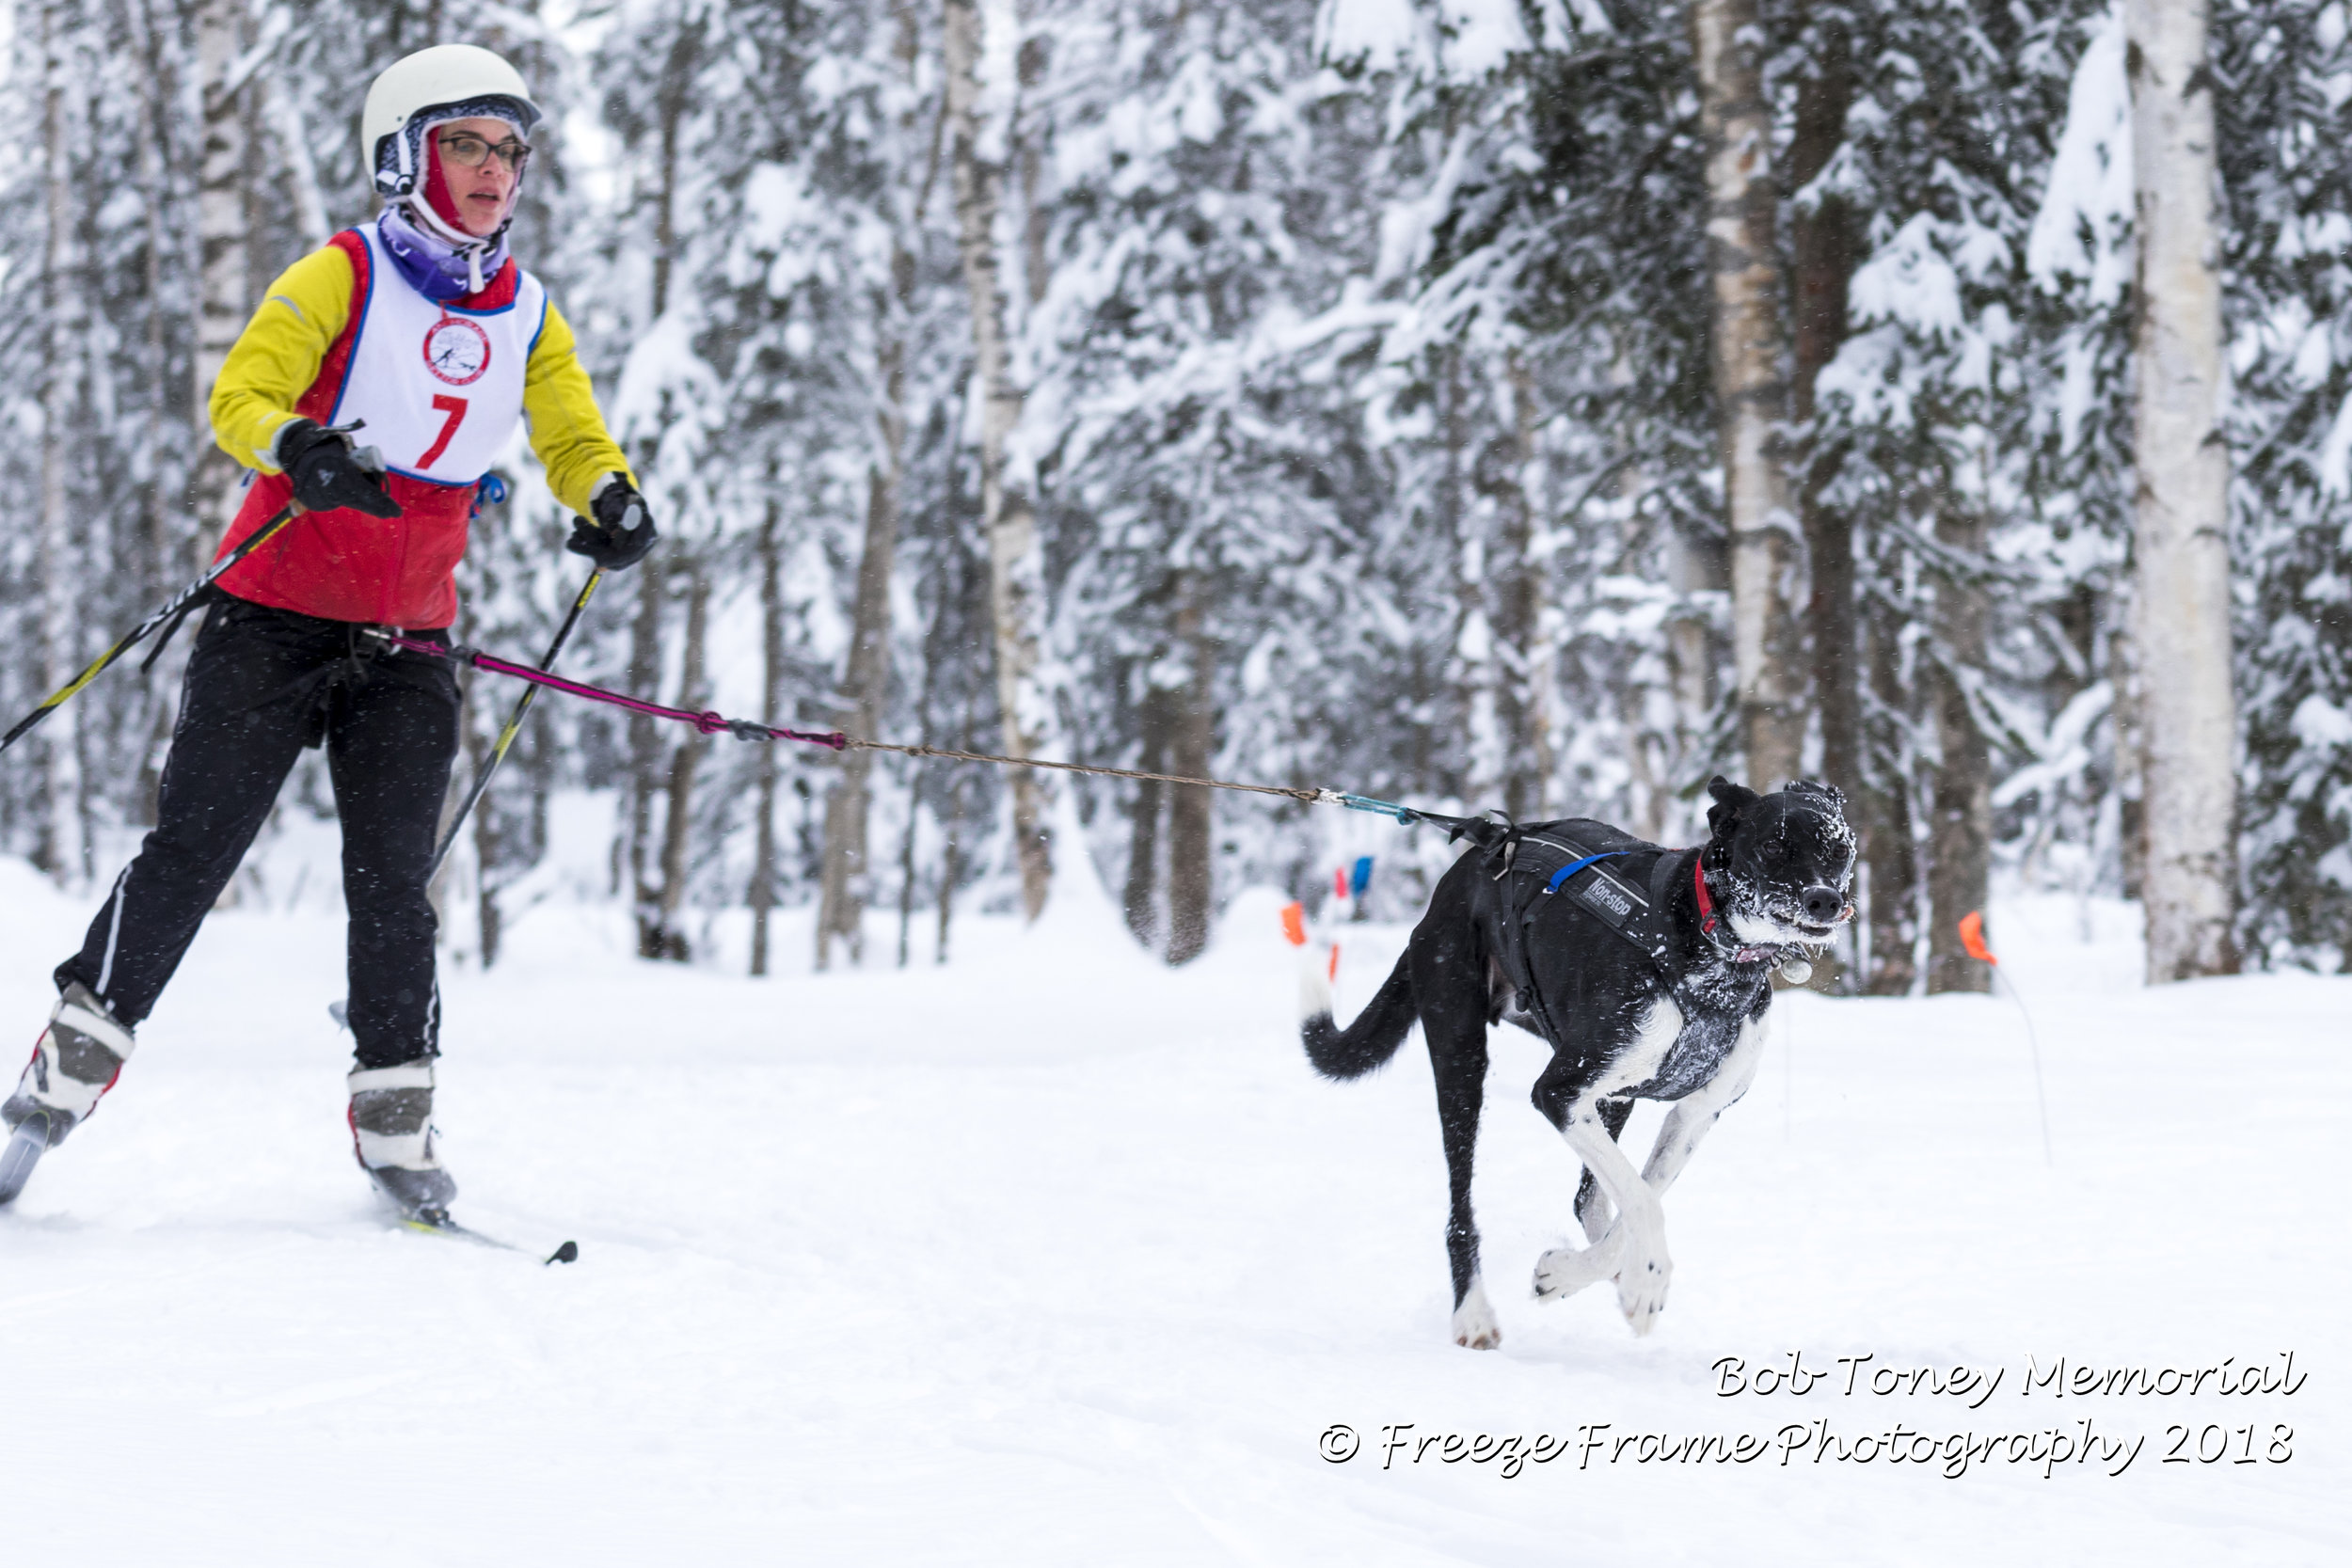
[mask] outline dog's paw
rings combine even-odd
[[[1451,1326],[1454,1342],[1460,1346],[1475,1350],[1490,1350],[1499,1347],[1502,1339],[1501,1329],[1481,1284],[1475,1282],[1453,1315]]]
[[[1645,1337],[1654,1327],[1664,1307],[1673,1267],[1662,1247],[1649,1254],[1637,1256],[1624,1265],[1617,1274],[1619,1307],[1637,1337]]]
[[[1617,1259],[1622,1247],[1613,1232],[1585,1248],[1563,1247],[1548,1251],[1538,1259],[1534,1276],[1534,1293],[1538,1299],[1563,1299],[1617,1273]]]

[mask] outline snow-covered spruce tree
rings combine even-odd
[[[1053,649],[1066,671],[1070,725],[1099,757],[1114,743],[1143,768],[1198,777],[1231,764],[1256,776],[1290,777],[1298,763],[1297,712],[1330,677],[1314,635],[1361,609],[1357,585],[1332,570],[1346,544],[1332,473],[1348,442],[1343,399],[1301,372],[1300,332],[1344,291],[1345,258],[1328,244],[1337,207],[1318,186],[1318,106],[1311,82],[1312,5],[1263,7],[1123,5],[1096,8],[1090,25],[1057,27],[1045,81],[1057,109],[1052,158],[1051,285],[1033,313],[1041,371],[1027,416],[1045,447],[1050,560],[1060,563]],[[1125,904],[1136,935],[1183,963],[1206,943],[1216,861],[1257,876],[1263,850],[1292,835],[1279,807],[1252,800],[1216,845],[1216,803],[1206,788],[1146,784],[1094,794],[1098,825],[1114,800],[1129,824]]]
[[[2212,38],[2224,226],[2224,298],[2230,316],[2232,503],[2238,594],[2237,681],[2247,764],[2242,783],[2242,942],[2249,958],[2340,970],[2352,964],[2352,171],[2339,153],[2352,126],[2352,15],[2341,3],[2217,5]]]
[[[915,339],[938,312],[924,308],[940,293],[933,228],[925,224],[932,183],[924,129],[937,118],[935,48],[914,0],[896,0],[886,24],[865,30],[860,90],[842,96],[828,125],[824,190],[866,215],[863,233],[854,230],[850,261],[866,272],[872,443],[843,689],[841,721],[856,735],[874,737],[886,721],[894,660],[892,629],[899,539],[908,484],[910,397],[930,362]],[[845,940],[853,963],[864,957],[864,914],[876,891],[871,810],[875,752],[845,753],[827,802],[816,963],[827,968],[833,939]]]
[[[638,197],[611,237],[611,277],[634,280],[615,337],[633,339],[612,409],[667,531],[669,593],[641,584],[626,678],[642,690],[701,674],[700,689],[733,711],[787,703],[773,720],[887,729],[887,570],[872,527],[877,501],[903,506],[913,462],[895,422],[920,420],[950,389],[956,368],[929,348],[948,274],[931,229],[948,216],[945,174],[925,204],[926,143],[906,27],[921,22],[915,12],[791,11],[747,5],[650,7],[606,43],[606,65],[635,57],[664,61],[663,72],[610,95],[607,114],[625,133],[623,167]],[[822,880],[820,843],[775,821],[785,780],[797,801],[822,799],[806,759],[646,734],[631,736],[633,775],[624,858],[638,873],[642,950],[676,958],[684,942],[679,910],[736,903],[756,885],[767,909]],[[844,906],[868,897],[871,855],[860,865],[835,890]],[[852,666],[861,596],[869,626],[866,662]],[[717,648],[763,649],[759,658],[719,658]],[[871,554],[877,568],[860,595],[860,561]],[[703,653],[691,631],[702,604]],[[849,676],[866,688],[839,700]]]
[[[1803,277],[1830,270],[1803,247],[1822,211],[1841,207],[1851,222],[1841,342],[1815,373],[1804,483],[1815,553],[1814,602],[1850,583],[1812,626],[1825,767],[1836,750],[1864,844],[1864,916],[1851,957],[1860,989],[1897,993],[1913,986],[1923,935],[1930,990],[1983,989],[1988,974],[1961,949],[1959,918],[1985,903],[1991,854],[1993,773],[1997,751],[2035,757],[2047,700],[2090,678],[2062,625],[2085,559],[2068,536],[2080,526],[2073,498],[2036,471],[2058,378],[2047,336],[2063,318],[2033,305],[2028,253],[2077,29],[2064,13],[1957,3],[1909,7],[1850,7],[1792,17],[1794,47],[1776,70],[1781,96],[1805,142],[1805,112],[1837,50],[1822,47],[1826,22],[1845,31],[1846,127],[1834,152],[1810,157],[1790,200]],[[1849,701],[1858,722],[1850,740],[1833,723]]]
[[[187,347],[189,152],[171,111],[186,52],[167,8],[56,1],[16,8],[6,103],[18,157],[4,176],[9,215],[0,222],[0,259],[17,309],[0,341],[0,414],[12,436],[0,451],[0,471],[26,501],[0,581],[0,616],[27,656],[0,673],[9,722],[67,678],[190,572],[193,532],[179,506],[189,451]],[[71,880],[84,877],[108,839],[147,817],[169,709],[169,665],[161,679],[144,683],[129,669],[88,689],[12,750],[0,776],[0,841]]]
[[[1393,480],[1398,531],[1430,556],[1409,565],[1420,643],[1446,677],[1410,711],[1437,743],[1423,787],[1443,795],[1522,796],[1544,816],[1569,810],[1627,817],[1661,833],[1682,829],[1689,807],[1675,799],[1704,777],[1715,747],[1724,555],[1707,374],[1704,234],[1692,226],[1702,166],[1684,33],[1637,10],[1587,6],[1569,20],[1335,8],[1326,21],[1326,51],[1385,102],[1387,132],[1378,162],[1390,207],[1373,285],[1398,302],[1384,327],[1369,441]]]

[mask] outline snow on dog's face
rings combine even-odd
[[[1731,928],[1743,942],[1823,942],[1852,914],[1849,898],[1856,857],[1855,836],[1844,815],[1844,797],[1836,787],[1803,780],[1766,797],[1717,776],[1708,786],[1716,803],[1708,811],[1711,837],[1704,857],[1708,871],[1723,879]]]

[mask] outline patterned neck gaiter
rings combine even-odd
[[[400,276],[428,299],[439,304],[478,292],[507,261],[509,253],[503,230],[486,239],[468,235],[445,223],[428,208],[421,208],[413,199],[388,205],[379,220],[379,232]]]

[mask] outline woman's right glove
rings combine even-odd
[[[575,529],[565,546],[568,551],[588,558],[601,570],[622,570],[636,563],[650,552],[658,539],[658,531],[641,496],[626,479],[614,474],[592,498],[590,509],[596,520],[575,516]]]
[[[274,443],[278,466],[293,479],[293,499],[308,511],[356,510],[385,520],[401,516],[402,509],[385,491],[380,466],[371,471],[344,432],[320,426],[311,420],[297,418],[281,428]]]

